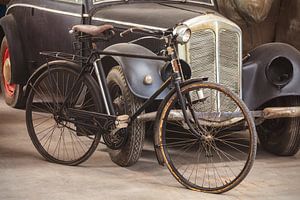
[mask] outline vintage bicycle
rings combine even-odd
[[[127,52],[101,51],[96,48],[96,42],[108,38],[103,36],[104,33],[111,33],[109,25],[99,26],[79,25],[72,28],[77,40],[81,45],[79,54],[70,54],[58,52],[40,52],[47,58],[47,62],[37,70],[29,80],[26,89],[27,100],[26,107],[26,121],[28,132],[35,147],[44,158],[51,162],[68,165],[77,165],[88,159],[97,148],[98,143],[104,143],[110,150],[111,159],[121,166],[129,166],[135,163],[141,155],[144,137],[146,129],[153,130],[154,142],[154,147],[159,164],[166,165],[173,176],[184,186],[193,190],[214,193],[220,193],[228,191],[238,185],[248,174],[253,164],[256,153],[257,137],[253,119],[244,103],[236,94],[219,84],[208,82],[207,78],[192,79],[189,65],[178,57],[176,45],[188,43],[191,33],[190,29],[184,25],[165,31],[156,31],[140,28],[131,28],[120,33],[122,37],[137,32],[146,34],[145,38],[153,37],[165,43],[165,50],[159,55],[152,55],[134,54]],[[157,91],[148,99],[143,99],[132,92],[123,66],[116,66],[106,71],[101,60],[106,55],[147,60],[161,60],[162,65],[159,72],[163,83]],[[142,80],[141,84],[150,85],[154,83],[151,76],[140,77],[139,73],[134,73],[140,67],[135,65],[131,72],[136,74],[130,81],[137,81]],[[83,56],[86,49],[90,50],[87,56]],[[154,123],[154,129],[148,124]]]

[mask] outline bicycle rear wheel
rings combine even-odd
[[[35,147],[42,156],[49,161],[61,164],[70,165],[77,165],[88,159],[96,149],[100,139],[100,134],[97,129],[92,128],[95,122],[81,119],[77,119],[69,113],[69,109],[74,109],[84,111],[88,111],[101,112],[100,96],[98,92],[96,83],[89,74],[85,74],[77,81],[79,69],[73,64],[65,64],[52,66],[38,77],[38,78],[31,86],[31,90],[28,97],[26,105],[26,122],[29,135]],[[65,106],[62,108],[63,102],[65,102]]]
[[[183,185],[188,188],[193,190],[212,193],[222,193],[227,191],[238,185],[246,176],[252,167],[256,152],[257,138],[254,123],[245,104],[232,92],[217,84],[204,82],[195,82],[187,85],[181,88],[181,92],[186,105],[183,107],[176,92],[167,99],[165,101],[156,125],[156,131],[159,135],[159,146],[165,163],[174,177]],[[183,116],[182,108],[186,110],[189,119],[188,123]]]

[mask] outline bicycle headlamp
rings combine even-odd
[[[176,37],[177,42],[181,44],[187,43],[190,40],[191,36],[191,32],[190,28],[186,25],[181,25],[177,26],[174,30],[173,33]]]

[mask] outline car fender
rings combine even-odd
[[[104,71],[108,74],[110,69],[117,65],[121,66],[123,70],[127,84],[131,92],[136,96],[140,98],[147,99],[158,90],[163,83],[160,73],[161,68],[164,66],[165,62],[163,61],[154,60],[137,58],[133,58],[117,56],[103,56],[102,61]],[[104,50],[105,51],[115,52],[120,53],[132,54],[152,56],[157,56],[153,52],[146,48],[136,44],[124,43],[119,43],[121,44],[116,44],[109,47]],[[167,94],[168,90],[166,88],[156,99],[163,99]],[[144,80],[146,76],[151,76],[152,80],[152,84],[145,84]]]
[[[11,82],[24,85],[26,82],[28,75],[28,70],[25,64],[25,56],[24,58],[22,43],[19,30],[17,24],[13,15],[9,14],[0,19],[0,23],[2,34],[2,36],[6,36],[9,45],[10,57],[11,64],[12,70]]]
[[[27,98],[29,94],[31,87],[34,83],[40,76],[42,74],[48,69],[52,67],[53,66],[62,66],[74,69],[76,71],[79,73],[80,73],[80,69],[81,69],[80,65],[69,61],[63,60],[57,60],[53,61],[46,63],[42,65],[36,70],[34,72],[29,78],[26,85],[25,84],[24,91],[24,97]]]
[[[290,96],[300,96],[300,52],[295,48],[287,44],[281,43],[269,43],[260,46],[251,51],[243,65],[242,73],[242,77],[243,99],[250,110],[255,110],[267,102],[277,97]]]

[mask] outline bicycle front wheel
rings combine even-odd
[[[49,161],[61,164],[70,165],[77,165],[88,159],[96,149],[100,139],[100,134],[97,129],[92,129],[92,122],[87,119],[77,119],[69,113],[69,109],[84,111],[88,111],[101,112],[100,98],[96,83],[89,74],[85,74],[78,80],[79,70],[73,64],[65,65],[51,65],[50,68],[40,75],[38,79],[31,85],[31,90],[28,97],[26,105],[26,122],[29,135],[36,149],[43,157]]]
[[[182,184],[186,187],[193,190],[212,193],[222,193],[227,191],[238,185],[246,176],[249,172],[253,164],[256,153],[257,138],[254,123],[245,104],[233,93],[229,90],[217,84],[205,82],[191,83],[181,88],[181,92],[184,102],[180,102],[179,97],[176,92],[167,99],[165,101],[156,125],[156,130],[159,135],[159,145],[164,161],[172,175]],[[183,110],[187,112],[187,118],[184,117]]]

